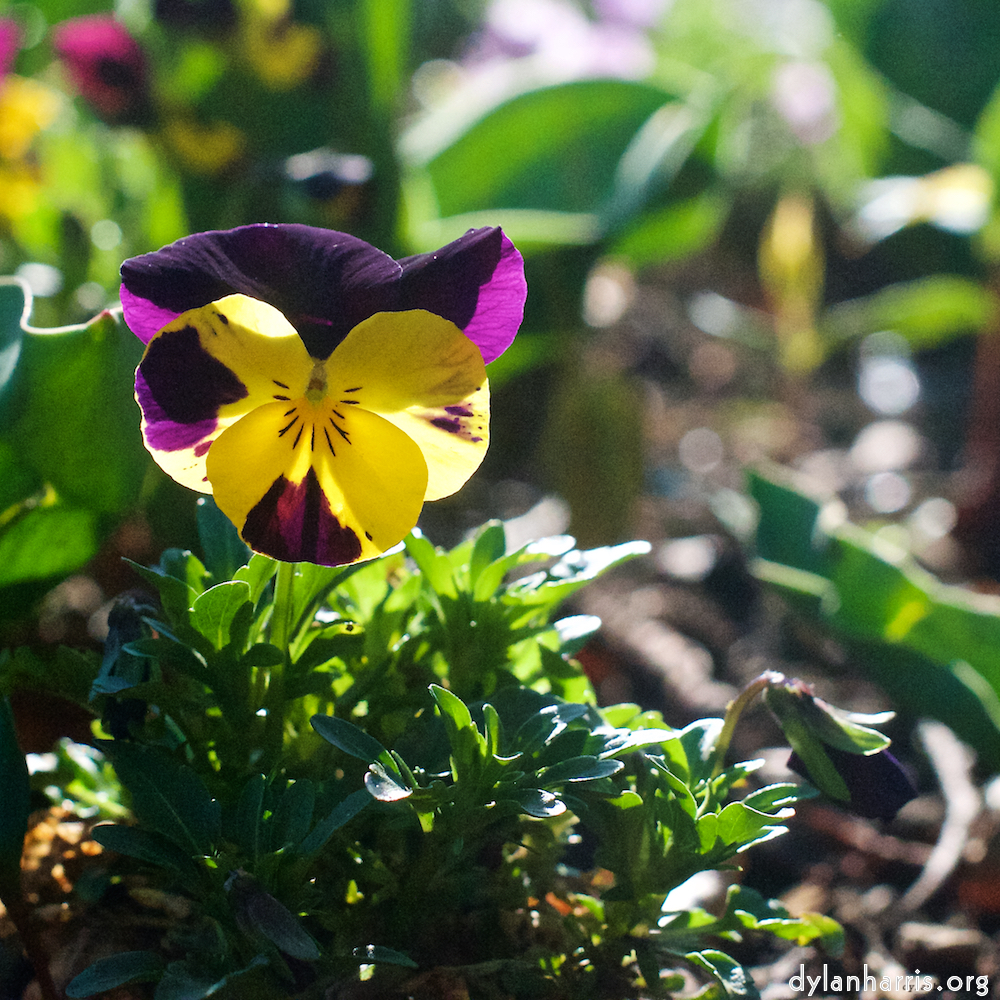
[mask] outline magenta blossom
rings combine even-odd
[[[141,122],[149,112],[146,57],[140,45],[124,26],[111,15],[96,14],[68,20],[56,26],[53,35],[54,50],[66,67],[74,85],[100,118],[112,124],[133,124]]]

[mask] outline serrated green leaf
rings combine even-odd
[[[130,951],[113,955],[99,960],[71,980],[64,991],[69,998],[87,998],[133,982],[149,982],[158,980],[164,972],[166,965],[162,957],[154,952],[144,951]]]
[[[208,640],[215,649],[221,649],[230,642],[230,632],[234,619],[244,606],[250,606],[250,585],[242,581],[228,581],[213,586],[196,597],[191,607],[190,624]]]

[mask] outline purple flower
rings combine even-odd
[[[19,25],[10,19],[0,18],[0,78],[12,70],[14,62],[21,45],[22,35]]]
[[[123,25],[110,15],[95,14],[68,20],[57,25],[53,34],[53,44],[57,54],[66,67],[75,86],[101,119],[113,124],[133,124],[141,122],[149,112],[146,59],[142,48]]]
[[[181,484],[211,494],[253,549],[280,559],[338,565],[372,557],[398,543],[415,524],[423,502],[454,494],[482,462],[488,442],[488,385],[483,366],[508,348],[521,322],[526,292],[521,256],[499,228],[474,230],[435,252],[396,260],[351,235],[299,225],[253,225],[229,231],[198,234],[123,264],[121,297],[127,325],[148,346],[135,376],[145,443],[159,465]]]

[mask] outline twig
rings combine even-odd
[[[968,842],[970,826],[978,815],[982,804],[980,795],[970,777],[973,760],[972,754],[957,738],[949,728],[938,722],[923,720],[917,725],[920,739],[937,776],[945,802],[945,816],[937,842],[928,858],[920,875],[900,900],[899,907],[904,911],[912,912],[920,907],[936,892],[958,864]]]

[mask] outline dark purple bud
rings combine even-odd
[[[822,750],[848,788],[850,800],[843,804],[859,815],[869,818],[892,819],[901,808],[917,795],[914,787],[899,761],[886,750],[866,755],[848,752],[826,744]],[[818,784],[800,757],[793,750],[788,760],[788,767],[806,779]]]

